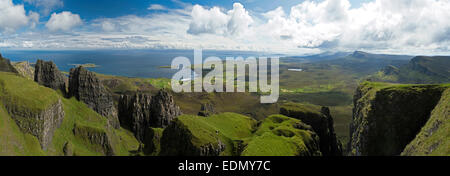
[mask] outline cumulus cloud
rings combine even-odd
[[[450,27],[448,21],[450,18],[450,1],[438,0],[401,0],[397,1],[385,0],[377,0],[364,4],[359,8],[351,8],[348,0],[327,0],[320,2],[306,1],[291,8],[290,14],[286,14],[281,7],[262,15],[267,18],[267,23],[260,25],[261,28],[271,33],[273,38],[278,38],[291,41],[294,46],[308,48],[341,49],[347,49],[351,50],[363,48],[370,49],[403,49],[407,48],[416,49],[437,49],[438,46],[447,45],[450,41],[448,35]]]
[[[159,4],[152,4],[146,9],[151,10],[165,10],[167,9],[163,6]]]
[[[24,1],[37,7],[40,8],[41,13],[42,13],[46,16],[50,14],[50,12],[56,9],[63,7],[64,4],[62,0],[24,0]]]
[[[71,12],[65,11],[64,12],[58,13],[53,13],[48,21],[45,26],[51,31],[68,31],[74,27],[75,27],[82,24],[82,21],[79,15],[77,14],[72,14]]]
[[[199,5],[195,5],[192,9],[191,16],[192,16],[192,20],[189,26],[188,33],[195,35],[206,33],[212,34],[227,35],[233,35],[240,34],[247,31],[249,27],[253,22],[253,18],[249,15],[248,11],[244,8],[242,4],[238,3],[234,3],[232,9],[225,13],[218,7],[214,7],[207,9]]]
[[[232,8],[228,10],[218,7],[208,7],[197,5],[184,7],[184,9],[167,9],[162,13],[151,13],[146,16],[129,15],[115,18],[101,18],[89,21],[85,27],[86,31],[77,31],[75,36],[62,33],[57,36],[37,37],[32,34],[20,35],[15,38],[1,38],[0,46],[21,47],[49,47],[112,48],[146,48],[169,49],[188,49],[197,48],[221,50],[247,50],[286,53],[314,53],[322,51],[348,51],[362,49],[374,52],[399,53],[406,54],[450,53],[450,10],[450,0],[375,0],[362,4],[359,8],[352,7],[348,0],[324,0],[322,1],[305,1],[294,6],[289,10],[279,7],[261,14],[252,13],[239,3],[235,3]],[[53,14],[46,26],[51,31],[59,30],[66,31],[82,23],[78,15],[67,12]],[[0,8],[0,30],[11,28],[16,29],[27,24],[15,19],[4,23],[5,19],[22,16],[23,20],[30,22],[37,17],[29,12],[27,17],[25,11],[5,18],[1,18],[9,13],[3,12],[4,8]],[[0,0],[0,2],[12,2],[5,0]]]
[[[26,14],[26,12],[23,6],[24,5],[14,5],[12,1],[13,0],[0,0],[0,33],[1,31],[8,32],[13,32],[17,29],[21,27],[26,26],[29,22],[29,18]],[[32,18],[36,17],[34,16],[36,15],[32,14]]]

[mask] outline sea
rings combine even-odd
[[[1,50],[0,52],[4,58],[9,58],[12,62],[27,61],[34,64],[38,58],[47,61],[53,61],[61,71],[65,71],[67,72],[77,64],[84,64],[91,63],[97,65],[97,67],[87,69],[95,72],[103,74],[129,77],[152,78],[172,78],[173,74],[179,71],[163,67],[166,66],[170,66],[172,61],[175,57],[182,56],[189,58],[193,65],[194,50],[85,50],[53,51],[41,50],[37,51],[31,50]],[[226,59],[226,57],[238,57],[240,56],[244,58],[251,57],[281,57],[283,55],[266,53],[245,51],[225,51],[203,50],[203,59],[212,56],[218,57],[222,59]]]

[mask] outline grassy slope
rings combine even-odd
[[[263,120],[259,128],[254,134],[255,135],[241,155],[248,156],[295,156],[314,155],[309,150],[307,146],[313,145],[314,140],[311,132],[294,128],[293,125],[297,123],[301,123],[301,121],[296,119],[291,118],[281,115],[272,115]]]
[[[39,148],[39,143],[35,137],[29,134],[22,133],[13,120],[6,112],[3,103],[0,110],[1,118],[0,130],[1,138],[8,142],[1,142],[0,155],[63,155],[62,149],[65,142],[69,141],[72,145],[74,152],[78,155],[102,155],[94,149],[99,146],[94,146],[74,136],[72,131],[75,123],[81,125],[108,132],[112,135],[112,144],[115,149],[117,155],[129,155],[129,150],[137,150],[138,143],[131,133],[123,129],[108,131],[106,119],[99,115],[82,103],[73,98],[69,99],[65,99],[54,90],[41,86],[34,82],[10,73],[0,72],[0,85],[1,89],[0,98],[4,103],[11,103],[22,108],[35,111],[41,111],[59,99],[61,99],[63,103],[65,114],[64,120],[61,126],[55,131],[52,143],[48,150],[44,152]]]
[[[252,136],[252,131],[255,125],[256,125],[256,121],[248,117],[239,114],[231,113],[224,113],[222,114],[214,115],[206,118],[197,116],[187,115],[180,116],[178,119],[185,125],[186,125],[191,132],[193,136],[193,144],[197,146],[201,146],[209,143],[216,144],[217,142],[217,138],[227,145],[226,149],[223,153],[223,155],[232,155],[232,140],[245,140]],[[216,131],[220,134],[217,137]]]
[[[216,144],[218,138],[226,145],[225,150],[221,155],[233,155],[234,143],[235,140],[243,141],[244,145],[248,144],[241,155],[256,156],[267,156],[271,155],[280,156],[287,156],[306,155],[311,154],[307,146],[313,145],[313,138],[311,133],[304,130],[294,129],[293,124],[302,122],[299,120],[280,115],[274,115],[269,117],[262,121],[261,125],[257,128],[257,122],[249,117],[234,113],[223,113],[207,117],[203,117],[188,115],[183,115],[178,118],[191,132],[193,136],[192,142],[195,146],[199,147],[209,143]]]

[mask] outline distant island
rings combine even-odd
[[[70,65],[77,67],[81,66],[87,68],[93,68],[100,67],[100,66],[93,63],[88,63],[84,64],[67,64]]]

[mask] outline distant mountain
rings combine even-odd
[[[356,51],[352,54],[348,56],[350,57],[357,58],[370,59],[374,59],[391,60],[409,60],[413,57],[412,56],[404,55],[397,55],[379,54],[374,54],[361,51]]]
[[[319,54],[304,56],[295,56],[283,58],[281,59],[285,62],[315,62],[327,60],[330,60],[346,56],[352,53],[347,52],[331,52],[327,51]]]
[[[370,74],[376,72],[385,67],[391,65],[398,67],[402,65],[409,63],[407,62],[414,56],[400,55],[373,54],[360,51],[356,51],[353,53],[336,59],[328,60],[324,60],[319,62],[319,63],[339,66],[344,69],[353,73],[365,75]]]
[[[378,72],[368,77],[371,81],[377,81],[403,83],[427,84],[440,83],[446,83],[450,82],[450,56],[437,56],[433,57],[421,56],[417,56],[412,59],[408,64],[398,67],[390,65],[384,68]]]

